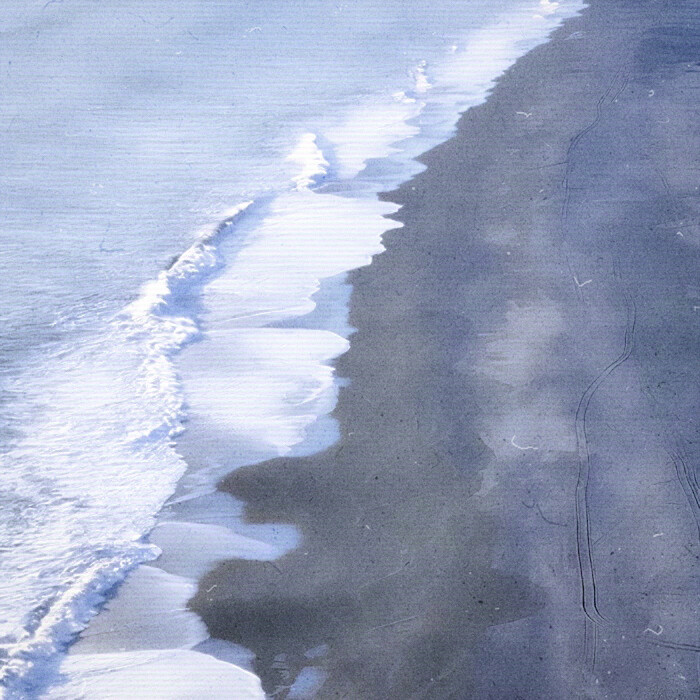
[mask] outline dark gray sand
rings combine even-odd
[[[343,437],[332,449],[310,458],[280,459],[238,470],[220,486],[247,502],[250,521],[295,523],[304,535],[303,546],[274,563],[226,562],[204,580],[191,606],[204,618],[213,636],[243,644],[257,654],[256,670],[270,693],[281,699],[301,667],[318,666],[328,675],[318,697],[363,700],[421,698],[590,698],[657,699],[698,698],[700,653],[698,535],[700,255],[699,196],[700,13],[696,2],[610,1],[596,3],[508,72],[486,104],[465,114],[456,137],[424,157],[428,170],[386,198],[405,205],[397,217],[406,226],[385,236],[387,251],[352,276],[352,347],[337,363],[338,374],[350,380],[335,411]]]

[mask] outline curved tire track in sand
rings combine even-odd
[[[586,420],[591,400],[602,383],[620,366],[630,357],[633,349],[634,332],[636,324],[636,307],[632,298],[625,294],[627,315],[623,349],[619,356],[608,365],[589,385],[579,400],[575,418],[577,447],[579,458],[579,468],[575,492],[577,555],[581,587],[581,606],[586,617],[594,626],[611,622],[600,612],[591,543],[588,495],[588,488],[591,466]]]

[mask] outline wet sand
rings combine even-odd
[[[294,523],[304,535],[301,547],[275,562],[229,561],[204,578],[190,606],[203,618],[213,636],[250,647],[267,692],[281,699],[303,667],[316,667],[326,676],[317,698],[381,699],[432,698],[696,698],[700,689],[698,436],[700,329],[700,249],[697,109],[700,92],[700,17],[693,2],[615,2],[597,2],[509,70],[485,104],[464,114],[456,137],[423,157],[427,170],[386,198],[404,205],[397,217],[405,226],[385,236],[386,252],[352,274],[351,349],[336,363],[339,376],[349,379],[335,411],[343,438],[329,450],[308,458],[279,459],[234,471],[219,487],[246,501],[249,521]]]

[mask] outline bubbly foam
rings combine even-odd
[[[21,396],[28,406],[41,406],[44,392],[51,397],[51,405],[35,412],[30,429],[4,457],[5,489],[12,492],[15,517],[2,520],[3,540],[10,547],[4,556],[4,565],[16,575],[0,578],[0,598],[4,622],[0,627],[4,657],[0,675],[3,684],[24,690],[39,682],[44,664],[82,629],[108,591],[139,563],[154,559],[159,551],[142,538],[153,527],[155,517],[187,467],[173,448],[172,439],[182,428],[184,400],[181,385],[171,358],[200,333],[193,317],[177,313],[178,303],[216,269],[218,262],[216,248],[250,203],[245,203],[228,213],[220,226],[205,233],[111,322],[101,335],[68,353],[59,354],[37,372],[23,375]],[[84,471],[86,456],[94,468]]]
[[[306,133],[301,138],[296,147],[287,158],[287,160],[300,166],[300,173],[292,179],[296,184],[297,189],[307,189],[313,184],[317,184],[320,177],[326,174],[328,169],[329,163],[325,158],[323,153],[316,143],[316,135],[312,133]]]

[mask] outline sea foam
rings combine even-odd
[[[181,313],[178,305],[218,267],[217,246],[249,204],[245,203],[227,213],[221,225],[202,234],[197,241],[153,281],[145,286],[138,298],[121,312],[101,335],[67,353],[58,354],[36,372],[29,371],[20,378],[22,399],[30,406],[41,406],[44,392],[51,397],[51,405],[34,412],[32,427],[3,458],[5,489],[13,492],[15,518],[3,519],[3,539],[10,549],[4,553],[4,564],[17,574],[1,582],[3,659],[0,681],[14,693],[29,693],[43,682],[45,664],[82,629],[106,593],[138,563],[154,559],[160,552],[142,539],[153,526],[155,515],[174,490],[187,465],[173,449],[172,439],[182,428],[184,398],[172,357],[199,334],[195,319]]]

